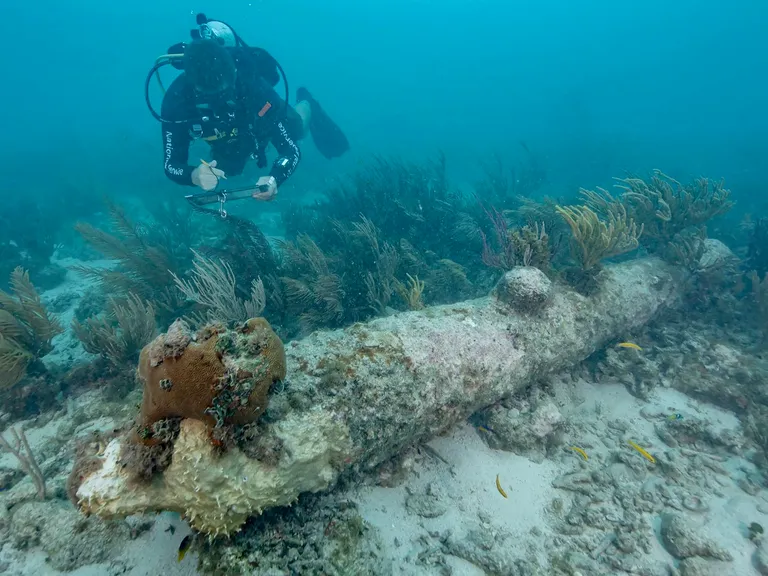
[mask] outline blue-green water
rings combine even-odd
[[[768,309],[768,211],[765,193],[768,7],[756,2],[499,2],[338,2],[100,3],[10,2],[3,5],[3,156],[0,189],[0,381],[0,573],[134,574],[644,574],[767,573],[761,530],[768,518],[765,334]],[[108,523],[98,514],[104,487],[86,484],[120,446],[121,481],[141,492],[163,485],[186,420],[202,422],[215,482],[192,487],[221,505],[212,485],[258,482],[252,500],[225,503],[226,512],[276,505],[230,540],[207,540],[211,518],[191,507],[148,495],[146,517],[130,502]],[[297,466],[295,442],[319,413],[345,428],[352,448],[331,445],[312,465]],[[203,11],[223,35],[200,40]],[[176,560],[190,521],[194,530],[189,556]],[[315,474],[328,484],[321,495],[305,494]],[[233,454],[247,459],[233,476],[223,470]],[[277,497],[263,495],[291,477]],[[329,444],[327,429],[311,445]],[[470,325],[478,337],[461,340]]]

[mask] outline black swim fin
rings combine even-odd
[[[349,144],[347,138],[339,127],[323,110],[319,103],[314,99],[306,88],[300,87],[297,91],[297,101],[301,101],[305,100],[310,103],[311,113],[311,119],[309,125],[309,129],[314,143],[319,152],[325,157],[329,159],[341,156],[349,149]]]

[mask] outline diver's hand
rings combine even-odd
[[[274,199],[278,192],[277,182],[273,176],[264,176],[259,178],[256,184],[256,189],[253,194],[253,198],[262,201],[270,201]]]
[[[209,163],[203,162],[198,167],[193,170],[191,175],[192,183],[207,192],[213,190],[217,187],[219,179],[222,178],[226,179],[224,171],[216,168],[217,161],[215,160]]]

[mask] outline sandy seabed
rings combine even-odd
[[[425,552],[425,543],[447,532],[459,535],[475,526],[501,537],[508,558],[545,558],[551,553],[560,520],[552,502],[569,500],[574,494],[555,485],[566,475],[601,471],[611,464],[611,453],[626,444],[627,431],[647,451],[657,455],[668,448],[656,437],[655,426],[673,413],[702,420],[716,432],[740,431],[736,416],[667,388],[656,389],[648,402],[632,397],[621,384],[593,383],[565,378],[554,389],[554,398],[568,423],[565,444],[541,461],[490,448],[483,435],[493,433],[465,424],[405,456],[403,479],[392,488],[369,483],[344,489],[344,496],[356,503],[363,518],[379,532],[384,559],[393,562],[396,574],[440,574],[437,566],[431,568],[418,560]],[[700,537],[710,539],[732,555],[732,561],[717,564],[723,567],[720,573],[746,576],[759,573],[751,561],[756,547],[745,535],[746,526],[755,521],[768,526],[768,492],[746,493],[737,480],[754,466],[735,456],[722,460],[722,467],[731,477],[718,477],[715,491],[706,494],[707,511],[680,510],[700,526]],[[177,545],[190,530],[177,514],[165,513],[146,519],[151,525],[135,538],[126,540],[120,552],[106,563],[83,566],[67,574],[89,576],[113,574],[178,576],[197,574],[196,552],[191,552],[179,563],[176,558]],[[45,553],[37,547],[21,551],[6,542],[0,553],[0,567],[5,574],[42,576],[62,574],[48,565]],[[449,554],[441,554],[440,568],[448,564],[454,574],[471,576],[490,573],[468,553],[469,560]],[[673,566],[677,561],[665,548],[658,526],[653,527],[657,537],[644,557],[647,562]],[[53,419],[43,428],[29,429],[28,435],[33,451],[39,450],[56,432],[61,420]],[[647,475],[634,481],[645,484],[663,478],[662,467],[646,462]],[[8,454],[0,456],[0,466],[11,467],[17,465]],[[626,454],[642,463],[644,457],[627,445]],[[581,446],[589,456],[588,462],[569,446]],[[496,476],[507,497],[502,496],[496,487]],[[109,421],[91,423],[91,427],[105,427]],[[713,476],[712,470],[702,469],[701,474]],[[703,493],[699,483],[691,491]],[[584,550],[586,555],[596,556],[595,551]],[[609,546],[601,553],[610,554]]]

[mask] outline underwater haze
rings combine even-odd
[[[765,153],[768,50],[764,46],[768,6],[761,2],[738,0],[727,3],[690,0],[634,3],[602,1],[516,1],[440,2],[395,0],[390,2],[225,1],[212,4],[177,2],[25,2],[6,1],[5,73],[14,88],[0,96],[5,110],[8,152],[24,164],[32,153],[36,159],[91,156],[97,165],[138,162],[148,170],[156,170],[160,145],[157,124],[147,112],[142,94],[145,77],[155,58],[175,42],[187,40],[197,11],[231,23],[250,44],[266,47],[284,67],[293,88],[308,85],[349,135],[353,154],[388,153],[427,156],[444,149],[455,171],[471,173],[479,159],[493,152],[515,152],[520,139],[545,154],[556,171],[573,175],[564,184],[592,185],[623,170],[648,170],[663,161],[667,171],[686,174],[711,173],[741,182],[757,178]]]
[[[3,0],[1,109],[3,128],[0,227],[0,574],[21,576],[759,576],[768,574],[768,90],[768,3],[763,1],[347,0],[99,1]]]

